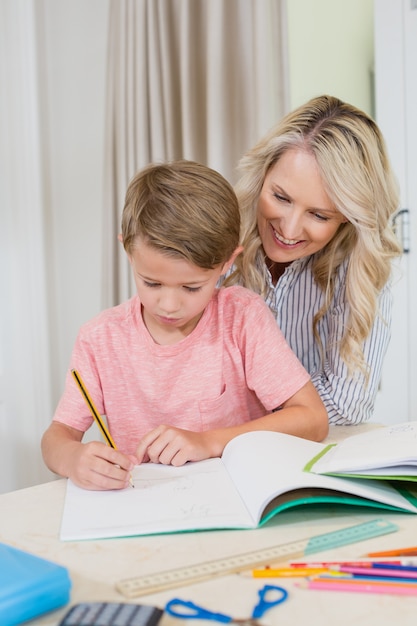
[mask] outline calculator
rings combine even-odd
[[[127,603],[95,602],[87,602],[77,604],[71,607],[58,626],[156,626],[164,611],[154,606]]]

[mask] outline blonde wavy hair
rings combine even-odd
[[[378,296],[390,277],[392,259],[400,254],[401,250],[392,227],[392,218],[399,205],[398,186],[390,165],[383,137],[377,125],[367,114],[334,97],[325,95],[315,98],[288,114],[252,149],[241,160],[239,166],[240,178],[235,188],[241,210],[241,241],[245,251],[235,260],[236,269],[225,284],[242,284],[265,297],[268,291],[267,272],[264,253],[257,225],[257,203],[267,172],[289,148],[304,150],[313,155],[320,171],[325,190],[337,209],[349,221],[341,224],[333,239],[319,252],[315,254],[312,267],[314,278],[325,295],[324,305],[314,318],[312,330],[323,351],[317,330],[318,323],[328,310],[334,293],[335,279],[339,267],[347,258],[346,298],[349,308],[349,319],[340,342],[340,353],[350,373],[358,369],[367,375],[362,346],[369,333],[376,317]]]

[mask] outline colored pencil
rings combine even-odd
[[[309,579],[298,584],[299,587],[315,590],[368,593],[400,595],[417,595],[417,585],[401,583],[371,582],[353,580],[337,579]]]
[[[384,568],[388,568],[387,563],[380,563],[376,564],[370,561],[355,562],[325,562],[314,564],[310,564],[303,567],[291,564],[289,567],[282,567],[276,568],[270,567],[255,569],[249,574],[245,574],[257,578],[284,577],[290,578],[310,576],[331,571],[334,575],[337,572],[343,573],[344,572],[361,573],[365,575],[368,573],[377,576],[381,576],[385,574]],[[413,572],[412,577],[417,576],[417,567],[402,566],[398,561],[396,564],[389,568],[392,577],[396,578],[402,576],[407,577],[406,572]]]
[[[295,577],[306,577],[326,572],[328,571],[328,568],[272,568],[258,569],[252,570],[251,575],[255,578],[282,577],[294,578]]]
[[[288,567],[295,568],[320,568],[322,567],[327,569],[336,566],[341,566],[345,565],[348,566],[367,567],[372,566],[389,564],[401,566],[404,564],[404,560],[389,560],[385,559],[381,561],[368,560],[366,561],[334,561],[312,562],[290,562]]]
[[[412,546],[414,547],[409,547],[396,549],[387,551],[375,552],[369,553],[365,556],[371,557],[375,557],[404,556],[417,556],[417,546]]]
[[[330,571],[315,575],[311,575],[310,579],[323,579],[332,580],[336,578],[342,580],[349,581],[362,582],[388,583],[403,584],[417,585],[417,579],[415,578],[389,576],[352,574],[346,572]]]
[[[417,581],[417,572],[415,568],[411,569],[407,567],[397,568],[396,569],[387,567],[384,568],[380,567],[356,567],[342,566],[337,568],[336,572],[344,572],[347,574],[354,574],[362,577],[371,576],[374,578],[392,578],[397,579],[406,578]]]
[[[338,572],[350,573],[356,575],[378,577],[402,578],[415,579],[417,580],[417,572],[416,568],[402,567],[395,568],[365,567],[361,567],[341,566],[337,568]]]
[[[391,570],[400,570],[417,571],[417,565],[411,564],[404,562],[400,564],[387,562],[383,563],[384,562],[372,562],[372,567],[379,569],[383,569],[385,568]]]

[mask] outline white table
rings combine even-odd
[[[128,601],[114,589],[116,582],[123,579],[232,555],[301,539],[377,518],[383,518],[398,524],[400,531],[389,535],[346,546],[320,554],[320,559],[355,559],[370,551],[417,545],[417,516],[410,514],[395,514],[378,510],[343,509],[336,506],[328,506],[310,511],[306,509],[283,512],[261,529],[245,531],[216,531],[80,542],[63,542],[58,539],[66,484],[64,478],[30,488],[0,495],[0,541],[28,551],[66,566],[69,570],[73,585],[71,596],[71,604],[83,601]],[[162,608],[173,596],[195,601],[210,609],[239,617],[247,617],[256,601],[258,589],[266,583],[279,584],[289,589],[289,600],[266,614],[262,621],[267,626],[280,626],[284,624],[297,624],[351,626],[415,625],[417,618],[417,597],[408,597],[305,590],[297,588],[295,580],[257,579],[236,574],[217,578],[190,586],[139,597],[132,602],[157,605]],[[353,427],[332,427],[329,439],[333,441],[372,427],[372,425]],[[68,607],[34,620],[31,624],[56,626]],[[160,626],[182,626],[180,620],[164,615]],[[197,620],[188,620],[188,626],[204,625]]]

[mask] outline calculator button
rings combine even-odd
[[[90,602],[92,603],[81,603],[73,607],[67,614],[61,624],[61,626],[156,626],[164,611],[153,606],[140,605],[125,603]]]

